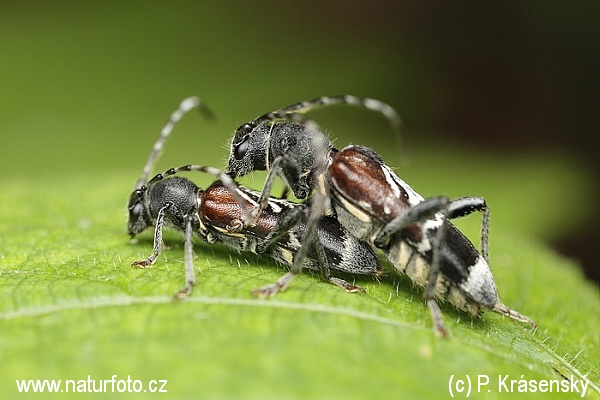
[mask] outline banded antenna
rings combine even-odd
[[[176,123],[182,119],[184,115],[194,108],[199,108],[206,119],[214,119],[214,115],[210,109],[196,96],[192,96],[184,99],[179,106],[170,116],[167,122],[161,131],[159,138],[154,145],[140,178],[136,184],[135,190],[138,190],[145,185],[153,167],[158,158],[166,140],[171,133]]]
[[[272,121],[290,119],[291,116],[297,114],[303,114],[313,110],[323,108],[332,105],[350,105],[366,109],[380,113],[388,120],[393,131],[399,141],[404,156],[408,157],[408,145],[403,134],[404,129],[404,125],[400,116],[395,109],[388,104],[376,99],[368,98],[362,98],[351,95],[340,95],[336,96],[325,96],[316,98],[312,100],[300,102],[291,105],[265,114],[256,118],[249,123],[241,126],[238,130],[241,129],[250,131],[253,127],[267,123]]]

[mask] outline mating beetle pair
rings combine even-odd
[[[155,145],[139,181],[129,199],[129,215],[128,232],[133,237],[150,227],[155,227],[153,254],[141,261],[135,261],[133,265],[143,268],[154,263],[160,253],[162,245],[162,230],[164,225],[177,229],[185,234],[185,254],[186,282],[184,288],[174,296],[180,299],[190,294],[195,280],[192,253],[192,237],[194,232],[211,245],[219,241],[237,251],[248,251],[258,254],[266,254],[279,263],[291,267],[295,256],[304,240],[309,206],[270,197],[262,213],[251,226],[241,228],[243,216],[248,216],[251,208],[257,209],[260,193],[239,186],[227,175],[215,168],[193,165],[170,169],[146,182],[155,161],[174,125],[188,110],[200,106],[198,98],[187,98],[172,115]],[[324,216],[317,222],[316,233],[319,241],[310,245],[305,265],[310,269],[319,270],[323,278],[349,291],[363,291],[360,287],[331,275],[331,271],[364,275],[381,275],[382,269],[375,254],[369,246],[350,235],[334,217]],[[188,179],[172,175],[185,171],[197,171],[214,175],[218,180],[203,190]]]
[[[315,123],[302,117],[300,113],[332,104],[352,104],[380,112],[388,118],[395,129],[399,129],[401,122],[395,111],[387,104],[371,99],[361,99],[351,96],[335,96],[299,103],[264,115],[239,127],[233,139],[226,174],[204,167],[188,167],[217,175],[220,179],[218,186],[226,189],[214,203],[235,204],[235,212],[223,206],[218,214],[227,220],[227,226],[219,226],[203,212],[203,195],[191,182],[184,191],[190,200],[181,204],[170,194],[150,195],[160,183],[166,188],[176,184],[173,178],[164,181],[165,174],[160,174],[144,186],[151,164],[167,135],[162,134],[152,154],[142,177],[130,199],[130,234],[135,235],[148,226],[156,226],[154,255],[137,265],[152,263],[160,248],[160,232],[163,219],[186,233],[186,287],[180,295],[188,294],[193,280],[191,253],[191,232],[195,231],[207,241],[220,240],[238,250],[248,250],[260,253],[270,249],[272,257],[290,266],[290,271],[276,282],[252,292],[260,296],[271,296],[284,289],[304,265],[321,270],[323,277],[352,292],[361,289],[329,274],[333,271],[378,275],[381,269],[371,250],[380,248],[397,270],[406,274],[418,285],[425,288],[424,295],[432,315],[435,333],[443,336],[447,335],[435,298],[445,300],[476,317],[484,307],[535,326],[531,319],[507,307],[500,302],[488,264],[487,235],[489,220],[489,210],[483,198],[473,197],[450,200],[445,197],[423,198],[393,172],[373,150],[363,146],[349,146],[338,151]],[[464,235],[447,220],[469,214],[475,211],[483,212],[482,245],[481,255]],[[306,199],[312,192],[310,207],[270,198],[271,187],[276,176],[280,176],[298,199]],[[231,179],[254,171],[267,169],[268,173],[263,191],[259,193],[239,188]],[[333,224],[344,235],[329,242],[330,247],[321,246],[323,234],[332,228],[324,228],[323,221]],[[340,263],[340,254],[347,254],[352,260],[349,268]],[[277,220],[267,228],[263,219]],[[175,174],[182,169],[173,169],[165,175]],[[347,245],[355,250],[344,253]],[[207,229],[218,233],[204,234]],[[189,181],[178,177],[180,183]],[[197,197],[193,203],[190,193]]]

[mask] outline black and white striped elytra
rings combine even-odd
[[[507,307],[500,302],[488,263],[487,237],[489,210],[483,198],[475,197],[462,198],[450,201],[447,197],[423,198],[397,176],[372,149],[361,146],[350,146],[338,151],[315,123],[292,114],[332,104],[352,104],[380,112],[390,120],[392,127],[400,128],[400,118],[390,105],[371,99],[360,99],[353,96],[334,96],[298,103],[264,115],[239,127],[232,142],[227,172],[233,177],[242,176],[255,170],[269,170],[261,197],[261,208],[266,204],[275,176],[280,176],[297,198],[305,198],[314,190],[308,227],[309,231],[290,271],[276,282],[254,291],[258,296],[271,296],[286,288],[295,275],[300,273],[305,252],[313,238],[311,233],[318,218],[329,210],[353,236],[383,250],[398,271],[406,274],[418,285],[425,288],[424,295],[432,315],[435,332],[442,336],[448,336],[435,298],[448,301],[458,308],[478,317],[482,308],[490,309],[520,321],[535,325],[531,319]],[[475,211],[483,212],[482,249],[481,255],[466,237],[447,220],[469,214]],[[259,213],[254,213],[252,219],[244,218],[244,225],[251,225]],[[279,122],[286,119],[293,122]]]
[[[479,316],[481,308],[491,309],[515,319],[533,324],[531,319],[507,307],[500,302],[487,259],[487,241],[488,209],[484,200],[478,197],[462,198],[451,201],[445,197],[423,198],[393,172],[372,149],[360,146],[349,146],[332,155],[327,175],[333,206],[341,223],[355,236],[380,248],[396,268],[410,277],[413,282],[431,291],[425,298],[435,297],[449,302],[474,316]],[[470,214],[475,211],[484,212],[482,240],[484,248],[481,255],[473,245],[448,219]],[[358,186],[366,189],[357,193]]]

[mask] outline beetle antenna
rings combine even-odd
[[[192,96],[183,100],[178,107],[170,116],[167,122],[161,131],[159,138],[155,143],[140,178],[136,184],[135,189],[139,189],[145,184],[152,169],[158,158],[166,140],[171,133],[176,123],[189,111],[194,108],[198,108],[207,119],[213,119],[214,115],[210,109],[206,105],[202,103],[198,97]]]
[[[318,109],[332,105],[350,105],[363,108],[380,113],[388,120],[393,132],[399,141],[404,156],[408,158],[408,144],[403,133],[404,129],[404,125],[400,116],[395,109],[388,104],[376,99],[368,98],[362,98],[351,95],[340,95],[336,96],[326,96],[307,101],[299,102],[272,112],[267,113],[254,119],[250,124],[254,126],[261,125],[272,121],[290,119],[291,116],[306,113],[313,110]]]

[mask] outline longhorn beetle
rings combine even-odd
[[[128,208],[129,212],[128,231],[132,238],[151,226],[155,228],[153,253],[146,259],[133,262],[133,265],[143,268],[154,263],[161,251],[163,226],[168,226],[183,232],[185,236],[185,259],[186,281],[184,287],[174,298],[182,298],[190,295],[195,279],[192,251],[192,236],[194,232],[210,244],[221,242],[237,251],[248,251],[267,254],[280,264],[292,266],[295,252],[301,247],[306,229],[305,221],[308,211],[308,206],[277,199],[269,199],[267,206],[253,226],[246,228],[240,227],[240,221],[251,207],[256,207],[260,193],[237,186],[229,176],[214,168],[196,165],[190,165],[170,169],[146,182],[149,173],[175,123],[189,110],[200,105],[198,98],[187,98],[172,115],[152,151],[141,177],[129,199]],[[351,292],[363,291],[360,286],[354,285],[331,275],[332,271],[363,275],[379,275],[382,270],[377,258],[369,246],[350,235],[334,217],[324,216],[318,220],[316,231],[319,241],[310,247],[305,262],[307,268],[320,271],[324,279]],[[198,171],[214,175],[218,180],[203,190],[188,179],[175,175],[183,171]]]
[[[389,105],[372,99],[362,99],[351,96],[334,96],[299,103],[268,113],[240,126],[235,133],[226,172],[232,177],[242,176],[254,170],[269,170],[261,197],[265,203],[269,195],[274,178],[278,174],[297,198],[305,198],[315,189],[309,218],[307,224],[309,230],[289,272],[275,283],[253,291],[260,297],[271,296],[286,288],[295,275],[301,272],[303,257],[314,236],[311,232],[317,219],[327,212],[334,214],[345,228],[354,236],[382,250],[398,271],[407,275],[414,283],[424,288],[424,296],[431,313],[435,332],[442,336],[448,336],[436,299],[445,300],[476,317],[484,307],[536,327],[530,318],[510,309],[500,302],[488,263],[488,239],[489,209],[482,197],[468,197],[451,200],[446,197],[423,198],[393,172],[376,152],[368,147],[352,145],[338,151],[314,122],[293,114],[333,104],[350,104],[381,112],[390,120],[393,128],[401,126],[397,114]],[[464,216],[476,211],[483,212],[482,231],[482,253],[478,252],[473,245],[448,219]],[[243,225],[252,225],[260,213],[260,209],[253,212],[251,218],[243,217]]]

